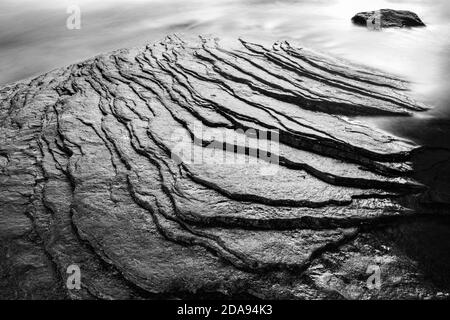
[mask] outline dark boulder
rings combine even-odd
[[[358,13],[352,18],[352,22],[358,25],[366,26],[369,19],[376,19],[377,15],[379,15],[380,23],[380,28],[399,27],[421,27],[426,26],[418,16],[418,15],[410,11],[402,10],[382,9],[377,11],[363,12]]]

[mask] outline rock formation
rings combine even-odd
[[[174,35],[144,48],[124,49],[0,88],[0,294],[1,298],[46,298],[101,299],[258,297],[263,298],[435,298],[446,294],[426,278],[413,259],[399,250],[395,241],[417,227],[416,216],[430,219],[442,212],[425,209],[420,202],[426,187],[412,178],[411,156],[419,146],[380,131],[351,117],[359,115],[408,115],[428,108],[408,97],[407,81],[281,41],[269,47],[241,40],[238,45],[224,44],[212,38],[185,41]],[[366,283],[368,265],[380,266],[384,290],[368,289]],[[67,267],[76,264],[81,269],[81,290],[66,289]]]
[[[397,27],[424,27],[425,25],[422,21],[418,16],[418,15],[410,11],[403,10],[381,9],[382,10],[367,12],[362,12],[358,13],[352,18],[352,22],[358,25],[367,26],[367,21],[374,18],[376,14],[380,15],[380,23],[382,28]]]

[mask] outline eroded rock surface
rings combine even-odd
[[[352,18],[352,22],[358,25],[366,26],[368,21],[375,19],[376,16],[379,15],[380,23],[381,28],[398,27],[424,27],[425,25],[418,15],[413,12],[405,10],[382,9],[377,11],[363,12],[358,13]]]
[[[160,42],[138,49],[120,50],[31,79],[0,88],[0,295],[4,298],[87,298],[118,299],[122,298],[245,297],[272,298],[375,298],[383,296],[365,286],[364,278],[355,279],[359,288],[347,289],[342,282],[342,262],[364,256],[359,265],[382,263],[363,230],[427,214],[430,218],[442,211],[429,211],[421,206],[420,200],[426,188],[412,179],[411,154],[418,147],[352,119],[356,115],[407,115],[427,108],[408,97],[407,83],[401,79],[282,42],[267,47],[242,40],[232,46],[207,37],[185,42],[173,35]],[[430,297],[438,297],[439,290],[418,276],[420,271],[413,260],[397,265],[390,259],[401,287],[390,298],[412,297],[412,284]],[[77,263],[82,273],[82,290],[69,290],[65,287],[67,266]],[[420,279],[411,284],[403,282],[401,268],[414,269],[406,275]],[[270,160],[265,156],[265,133],[271,133]],[[332,259],[336,262],[332,267],[320,263],[320,259]],[[337,283],[334,287],[324,280],[329,275]],[[211,143],[219,147],[211,151]]]

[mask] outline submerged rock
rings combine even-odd
[[[396,77],[282,42],[268,47],[242,40],[233,47],[209,38],[187,41],[172,36],[147,47],[122,50],[0,88],[0,252],[1,270],[0,291],[3,298],[57,297],[74,298],[176,298],[191,297],[328,298],[336,297],[322,277],[330,272],[339,273],[340,264],[318,267],[315,261],[331,249],[328,259],[348,259],[347,251],[339,253],[342,245],[357,241],[351,248],[366,248],[364,253],[351,252],[355,262],[361,255],[369,264],[372,251],[359,236],[362,228],[423,213],[417,201],[425,188],[411,178],[410,156],[418,146],[375,129],[349,117],[355,115],[408,115],[427,108],[407,96],[408,83]],[[433,298],[437,291],[421,278],[414,282],[402,282],[402,268],[408,268],[408,278],[419,273],[413,261],[396,266],[395,257],[389,263],[403,285],[391,297],[408,297],[416,286]],[[70,290],[65,285],[67,266],[78,264],[82,274],[81,290]],[[368,290],[359,276],[358,297],[384,297],[377,292]]]
[[[363,12],[358,13],[352,18],[352,22],[358,25],[367,26],[368,22],[371,23],[380,23],[380,28],[399,27],[422,27],[426,25],[422,21],[418,16],[418,15],[410,11],[402,10],[382,9],[377,11]],[[376,22],[378,18],[379,22]]]

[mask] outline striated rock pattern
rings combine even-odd
[[[351,117],[359,115],[408,115],[427,107],[407,97],[407,83],[401,79],[282,42],[267,47],[242,40],[237,44],[221,44],[218,39],[206,38],[185,42],[174,35],[141,49],[121,50],[0,88],[0,294],[1,298],[148,299],[195,297],[200,298],[240,297],[249,298],[365,298],[439,297],[438,289],[421,278],[415,262],[399,253],[377,257],[377,246],[384,246],[370,231],[373,225],[391,224],[426,212],[419,203],[425,187],[413,179],[410,158],[417,146],[377,130]],[[366,286],[366,265],[385,263],[395,272],[388,291],[371,291]],[[81,290],[66,289],[67,266],[77,264],[81,270]],[[351,282],[344,268],[355,266]],[[269,136],[273,139],[270,150],[264,149]],[[200,157],[202,161],[190,161],[190,157]],[[211,151],[210,144],[220,146]]]
[[[352,18],[352,22],[358,25],[366,26],[368,20],[372,18],[378,13],[380,16],[380,25],[382,28],[397,27],[422,27],[426,26],[420,18],[413,12],[405,10],[382,9],[377,11],[363,12],[358,13]]]

